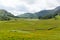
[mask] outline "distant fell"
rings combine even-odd
[[[39,18],[40,17],[42,19],[47,19],[55,17],[56,15],[60,15],[60,6],[56,7],[55,9],[49,10],[42,10],[38,12],[32,13],[26,13],[19,15],[18,16],[18,17],[23,18]]]

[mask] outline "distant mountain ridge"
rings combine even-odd
[[[25,13],[20,15],[17,17],[24,18],[37,18],[37,15],[36,15],[32,13]]]
[[[24,17],[29,18],[33,17],[31,18],[36,18],[34,17],[39,18],[37,17],[46,18],[50,18],[48,17],[52,18],[53,16],[60,15],[60,6],[56,7],[55,9],[49,10],[44,10],[37,12],[33,13],[35,14],[31,13],[26,13],[19,15],[18,16],[18,17],[22,17],[23,18]]]
[[[55,9],[49,10],[43,10],[38,12],[32,13],[26,13],[16,16],[15,16],[9,12],[5,10],[0,9],[0,20],[9,20],[11,18],[28,18],[32,19],[36,18],[43,19],[47,19],[52,18],[58,15],[60,15],[60,6],[56,7]]]

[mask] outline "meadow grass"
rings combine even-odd
[[[33,20],[29,19],[19,19],[21,20],[13,21],[15,20],[11,21],[0,21],[0,40],[60,40],[60,20],[58,19],[59,20],[50,19],[44,20],[32,19]],[[52,28],[53,28],[54,29],[49,30],[47,29]],[[57,27],[55,28],[52,27]]]

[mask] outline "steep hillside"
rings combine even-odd
[[[1,10],[0,8],[0,20],[9,20],[9,19],[14,17],[14,15],[10,13],[5,10]]]
[[[56,16],[56,15],[60,15],[60,6],[58,7],[54,8],[56,9],[50,10],[43,10],[39,12],[36,12],[36,15],[41,18],[52,18]]]

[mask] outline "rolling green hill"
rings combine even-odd
[[[0,20],[9,20],[14,17],[14,15],[10,13],[5,10],[0,9]]]
[[[24,18],[38,18],[36,14],[29,13],[25,13],[20,15],[17,17]]]

